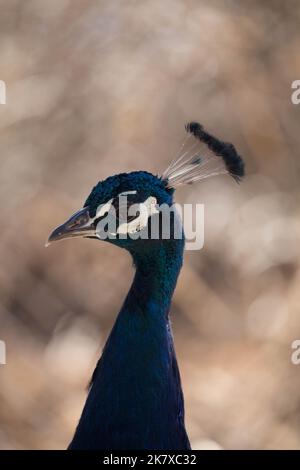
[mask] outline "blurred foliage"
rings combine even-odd
[[[144,169],[155,173],[163,171],[182,143],[184,122],[198,119],[211,132],[234,143],[246,160],[248,176],[240,187],[224,176],[177,191],[177,202],[204,202],[206,215],[205,248],[198,252],[187,252],[174,299],[172,319],[186,402],[187,426],[194,448],[300,448],[300,366],[291,365],[291,341],[300,337],[300,259],[299,122],[300,108],[291,103],[291,82],[300,78],[300,2],[195,0],[110,1],[106,0],[0,0],[0,78],[7,84],[7,105],[0,105],[0,193],[1,205],[0,282],[0,338],[7,343],[7,365],[0,367],[0,448],[65,448],[72,435],[86,396],[86,385],[130,283],[133,271],[129,255],[110,245],[87,240],[74,240],[44,248],[44,243],[51,230],[82,205],[92,186],[99,180],[118,172]]]

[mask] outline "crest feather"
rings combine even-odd
[[[179,156],[173,160],[167,169],[162,175],[162,179],[167,181],[168,187],[175,187],[184,184],[191,184],[197,181],[213,176],[221,174],[230,174],[238,183],[244,175],[244,163],[242,159],[238,154],[234,146],[231,144],[220,140],[205,131],[202,125],[196,122],[190,122],[185,127],[188,134],[182,146]]]

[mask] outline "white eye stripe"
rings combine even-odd
[[[126,191],[119,194],[118,197],[123,196],[125,196],[131,194],[137,194],[137,191],[135,190],[131,190],[133,191]]]
[[[98,217],[101,217],[101,215],[105,215],[105,222],[104,219],[97,224],[96,233],[103,228],[103,222],[105,226],[107,223],[109,228],[109,233],[114,236],[118,234],[132,234],[142,230],[146,227],[148,223],[148,219],[154,214],[160,212],[157,208],[157,201],[155,197],[150,196],[143,202],[134,204],[134,207],[132,207],[132,214],[130,214],[130,207],[129,210],[129,216],[137,214],[139,215],[133,220],[129,222],[125,222],[121,223],[117,226],[117,220],[115,216],[115,210],[112,204],[112,200],[105,204],[97,213]]]
[[[122,195],[126,201],[127,194],[136,194],[138,191],[130,191],[121,193],[115,198],[111,199],[106,203],[98,206],[95,217],[92,220],[105,216],[106,222],[111,226],[109,233],[114,236],[118,234],[132,234],[142,230],[147,226],[149,217],[159,212],[157,205],[157,199],[152,196],[148,197],[145,201],[138,203],[134,203],[132,206],[126,207],[126,213],[127,217],[131,217],[137,215],[134,220],[121,222],[117,227],[116,222],[116,214],[114,204],[113,205],[114,200],[120,197],[120,203],[122,206]],[[104,219],[97,224],[96,233],[99,226],[102,226]],[[115,229],[111,230],[113,226]]]
[[[112,198],[104,204],[100,204],[97,209],[95,217],[91,220],[93,220],[104,215],[109,211],[112,206],[112,205],[114,198]],[[119,194],[115,199],[119,197],[126,196],[131,194],[135,194],[138,192],[135,190],[131,190],[133,191],[126,191]]]

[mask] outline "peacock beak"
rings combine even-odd
[[[95,229],[93,225],[93,221],[89,215],[89,207],[84,207],[74,214],[64,223],[53,230],[48,239],[45,246],[47,246],[54,241],[70,238],[77,237],[82,237],[91,236],[95,234]]]

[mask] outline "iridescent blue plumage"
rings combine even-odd
[[[81,209],[62,225],[56,228],[49,238],[48,243],[65,238],[78,237],[101,238],[107,232],[111,235],[105,240],[129,251],[136,267],[134,280],[106,344],[92,378],[89,394],[73,439],[69,449],[145,450],[185,450],[190,448],[189,440],[185,429],[183,396],[169,319],[169,314],[171,299],[183,261],[184,234],[180,223],[178,232],[172,230],[177,221],[176,215],[170,214],[170,237],[165,238],[161,229],[152,237],[152,229],[163,224],[157,224],[163,215],[162,206],[172,206],[174,187],[183,184],[189,184],[217,174],[229,174],[239,181],[244,173],[244,163],[232,145],[221,141],[206,132],[200,124],[193,122],[186,126],[188,135],[180,154],[169,166],[161,178],[143,171],[111,176],[95,186]],[[134,216],[129,212],[137,204],[139,209]],[[123,217],[124,207],[126,215],[132,217],[125,222]],[[125,206],[119,199],[126,194]],[[109,225],[112,220],[117,227],[112,229]],[[131,236],[123,238],[124,231]],[[146,210],[146,219],[142,209],[142,205]]]
[[[93,375],[90,392],[70,449],[189,449],[190,447],[184,424],[184,407],[180,379],[169,320],[169,311],[171,299],[182,263],[184,238],[177,240],[141,240],[137,243],[128,241],[116,242],[129,250],[133,258],[136,268],[135,278],[104,349],[102,356]],[[155,176],[145,172],[128,173],[109,178],[95,187],[86,202],[94,214],[99,203],[110,199],[121,192],[134,189],[141,193],[143,200],[149,195],[155,196],[159,203],[171,204],[173,190],[166,188],[166,184]]]
[[[97,207],[102,202],[118,196],[121,193],[125,191],[135,190],[142,195],[155,195],[159,204],[172,202],[172,196],[175,191],[171,188],[167,188],[167,182],[156,176],[146,171],[136,171],[129,173],[123,173],[108,177],[107,179],[98,183],[92,190],[84,205],[90,207],[91,215],[94,215]]]

